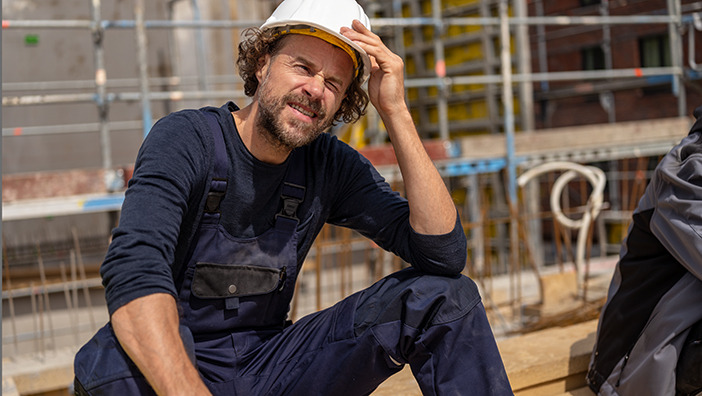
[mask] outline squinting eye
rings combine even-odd
[[[338,85],[332,82],[327,81],[326,83],[327,87],[335,92],[339,92],[339,89]]]

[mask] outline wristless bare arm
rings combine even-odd
[[[405,102],[404,81],[404,65],[402,59],[387,48],[382,42],[379,37],[367,29],[359,21],[354,21],[353,30],[342,28],[342,33],[359,44],[371,56],[373,67],[368,84],[368,91],[371,102],[377,110],[384,123],[395,151],[404,182],[410,209],[410,223],[416,232],[435,235],[448,233],[454,228],[456,220],[456,210],[451,197],[439,173],[425,150]]]
[[[179,321],[176,303],[172,295],[161,293],[138,298],[117,309],[111,317],[112,327],[122,347],[139,368],[158,395],[211,395],[188,356],[179,333]]]

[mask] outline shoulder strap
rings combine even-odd
[[[280,211],[276,216],[276,227],[290,231],[294,231],[299,222],[297,215],[297,209],[304,199],[306,189],[305,184],[305,154],[308,147],[304,146],[303,147],[293,150],[287,170],[281,194],[282,207]]]
[[[209,128],[214,140],[214,164],[212,178],[208,192],[205,205],[202,216],[201,223],[215,223],[219,221],[220,215],[220,204],[223,199],[226,192],[227,186],[228,159],[222,129],[214,113],[210,112],[204,112]]]
[[[207,122],[208,130],[212,135],[214,143],[214,150],[212,178],[208,187],[204,208],[199,207],[190,231],[186,239],[182,240],[179,237],[179,244],[183,243],[187,245],[182,255],[177,253],[173,268],[174,280],[177,291],[182,285],[184,273],[183,267],[187,265],[186,261],[189,259],[194,247],[193,240],[200,225],[207,222],[216,224],[219,220],[220,215],[219,208],[221,202],[226,192],[227,186],[227,174],[228,168],[226,146],[224,141],[223,132],[215,113],[208,111],[201,111]]]

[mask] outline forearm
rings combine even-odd
[[[210,395],[209,391],[189,358],[179,333],[179,321],[175,299],[169,294],[153,294],[132,301],[116,310],[111,317],[112,326],[121,345],[159,395]]]
[[[454,227],[456,219],[456,211],[451,198],[439,174],[425,150],[419,137],[404,99],[404,63],[401,57],[389,50],[379,37],[355,19],[352,25],[353,29],[342,28],[341,33],[361,46],[371,58],[373,64],[371,76],[368,82],[368,92],[370,101],[377,110],[387,129],[396,154],[405,185],[410,211],[410,224],[417,233],[435,235],[449,233]]]
[[[415,231],[422,234],[438,235],[447,233],[453,230],[456,220],[456,210],[452,199],[439,173],[427,153],[417,132],[412,119],[408,110],[404,108],[392,114],[381,114],[394,148],[405,186],[406,194],[410,209],[410,224]]]

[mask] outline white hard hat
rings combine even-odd
[[[371,65],[369,57],[363,49],[351,40],[340,34],[341,27],[345,26],[351,28],[352,21],[357,18],[366,28],[370,29],[370,21],[361,6],[354,0],[284,0],[260,28],[263,29],[278,28],[281,33],[294,33],[314,36],[322,39],[346,51],[352,57],[357,73],[362,75],[362,83],[366,80],[370,73]]]

